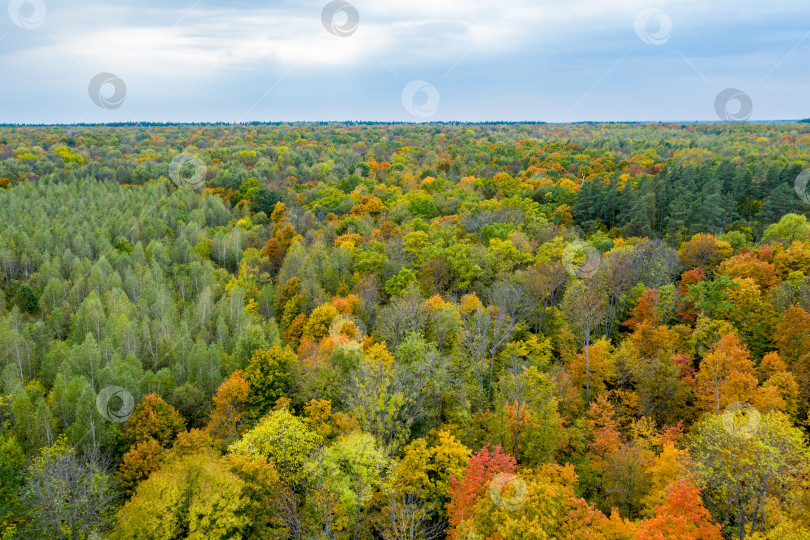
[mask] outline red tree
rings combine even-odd
[[[700,496],[700,491],[687,480],[683,480],[670,485],[666,503],[656,508],[656,516],[641,523],[635,533],[635,540],[722,540],[721,526],[714,522],[708,510],[703,506]]]
[[[514,457],[503,453],[501,446],[497,445],[490,451],[488,446],[484,446],[479,452],[472,454],[460,480],[454,476],[450,477],[450,492],[451,500],[447,505],[449,523],[448,536],[452,536],[456,528],[464,518],[469,519],[479,498],[486,494],[491,480],[499,473],[514,473],[516,469],[516,462]]]

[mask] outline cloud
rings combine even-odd
[[[802,64],[810,48],[803,23],[810,11],[806,0],[783,0],[777,9],[753,0],[672,0],[652,4],[647,0],[512,0],[507,4],[470,0],[354,0],[360,19],[358,30],[349,37],[337,37],[324,30],[320,14],[326,2],[308,0],[275,2],[191,0],[180,6],[149,0],[125,0],[111,4],[96,0],[78,0],[69,4],[49,2],[46,22],[36,30],[22,30],[6,19],[0,29],[0,71],[7,75],[0,82],[1,121],[37,121],[163,119],[167,120],[238,119],[252,106],[251,114],[313,119],[410,119],[399,103],[399,92],[411,79],[429,80],[442,91],[442,104],[435,119],[518,119],[522,109],[528,118],[561,120],[575,103],[571,117],[589,113],[593,119],[639,120],[634,110],[648,118],[710,118],[712,95],[728,86],[748,84],[770,115],[807,115],[798,91],[808,78]],[[87,83],[98,71],[118,74],[128,83],[129,95],[120,112],[100,111],[86,98]],[[672,20],[672,35],[661,47],[642,42],[634,30],[635,15],[649,6],[663,10]]]

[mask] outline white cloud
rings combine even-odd
[[[304,3],[298,10],[196,8],[191,11],[109,7],[96,10],[93,18],[86,17],[86,11],[60,18],[52,12],[48,23],[59,44],[53,41],[16,54],[21,62],[47,63],[64,57],[66,51],[80,63],[89,66],[121,66],[121,70],[145,71],[162,76],[173,76],[180,68],[186,76],[206,77],[216,70],[230,68],[260,69],[275,64],[310,66],[356,66],[380,57],[395,63],[451,63],[472,51],[485,56],[507,55],[533,48],[543,50],[564,43],[576,49],[609,30],[619,35],[631,36],[635,14],[651,4],[648,0],[578,0],[556,1],[516,0],[502,4],[479,0],[364,0],[354,2],[362,20],[356,33],[348,38],[333,37],[321,26],[319,2]],[[679,14],[676,25],[699,13],[703,23],[728,24],[730,18],[749,16],[753,2],[736,2],[720,2],[711,7],[695,0],[660,2],[662,8]]]
[[[532,89],[532,100],[544,87],[549,93],[544,101],[559,102],[559,95],[570,95],[564,108],[577,101],[631,47],[634,53],[599,88],[606,89],[613,80],[627,86],[629,96],[640,85],[650,85],[658,72],[684,71],[685,64],[676,51],[682,51],[713,80],[734,80],[735,73],[762,75],[798,41],[796,25],[810,13],[806,0],[780,0],[778,10],[755,0],[515,0],[500,3],[480,0],[351,0],[361,16],[356,33],[343,39],[329,34],[321,25],[321,11],[327,0],[298,0],[281,4],[277,2],[234,3],[187,0],[191,10],[166,6],[151,0],[122,0],[113,5],[96,0],[78,0],[70,4],[49,3],[47,22],[34,32],[0,27],[0,35],[8,29],[9,35],[0,45],[1,93],[27,103],[69,95],[86,103],[86,83],[93,74],[106,70],[120,75],[143,102],[183,98],[202,107],[225,100],[218,92],[239,93],[238,86],[249,88],[248,99],[257,99],[290,68],[295,69],[285,85],[314,79],[325,87],[301,89],[309,96],[332,92],[354,96],[359,108],[378,99],[379,81],[368,79],[381,71],[393,86],[404,85],[407,80],[441,74],[460,64],[452,79],[443,81],[444,110],[451,109],[451,95],[494,108],[490,118],[497,118],[497,99],[475,99],[494,84]],[[633,24],[638,11],[652,7],[668,12],[673,22],[672,39],[663,47],[648,46],[636,37]],[[778,68],[767,82],[796,72],[796,63],[810,46],[810,39]],[[687,66],[685,73],[699,84],[706,84]],[[382,64],[397,74],[396,85]],[[600,90],[582,104],[583,111]],[[334,89],[328,81],[345,86]]]

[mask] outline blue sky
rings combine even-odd
[[[429,121],[664,121],[717,120],[716,96],[731,87],[750,97],[751,110],[740,112],[751,121],[810,118],[810,3],[806,0],[687,0],[651,2],[644,0],[514,0],[496,3],[479,0],[355,0],[335,13],[335,24],[350,27],[346,37],[331,34],[321,20],[327,1],[116,0],[3,0],[9,9],[0,9],[0,123],[55,123],[141,121],[287,121],[304,120]],[[101,98],[91,99],[89,84],[98,73],[111,73],[127,87],[117,98],[112,84],[101,84]],[[119,108],[105,108],[105,99],[119,99]],[[731,101],[725,109],[733,115],[742,102]],[[355,29],[352,16],[360,17]]]

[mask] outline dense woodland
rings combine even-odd
[[[4,538],[543,539],[810,539],[810,197],[797,193],[796,179],[810,164],[810,123],[734,124],[325,124],[0,126],[0,534]],[[169,169],[180,154],[196,155],[205,165],[200,189],[185,187]]]

